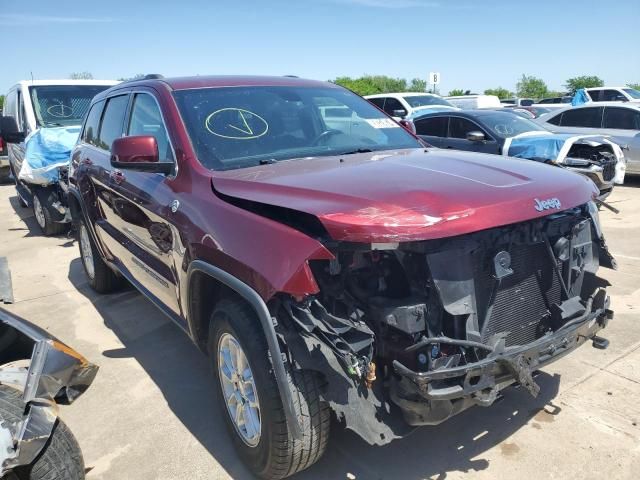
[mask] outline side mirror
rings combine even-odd
[[[466,134],[466,139],[473,142],[481,142],[485,141],[485,136],[483,132],[477,131],[471,131]]]
[[[26,133],[19,131],[16,120],[13,116],[8,116],[4,117],[0,117],[0,136],[8,143],[21,143],[26,138]]]
[[[407,115],[407,111],[404,109],[396,109],[398,110],[393,110],[392,116],[397,117],[404,117]]]
[[[110,162],[113,167],[124,169],[147,172],[169,174],[173,172],[174,166],[173,162],[159,162],[159,156],[157,142],[154,136],[131,136],[119,138],[113,141],[111,148],[111,157]]]

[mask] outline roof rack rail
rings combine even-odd
[[[283,75],[283,77],[294,78],[299,78],[299,76],[295,75]]]

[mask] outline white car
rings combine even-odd
[[[584,89],[588,96],[592,102],[633,102],[640,103],[640,91],[634,89],[629,87],[596,87],[592,88],[588,88]]]
[[[535,120],[546,128],[554,132],[560,133],[598,134],[607,136],[622,147],[627,163],[627,173],[634,175],[640,175],[640,103],[602,102],[595,103],[590,102],[580,106],[563,108],[543,115]]]
[[[455,106],[464,109],[490,109],[503,108],[504,106],[496,95],[463,95],[461,96],[449,96],[444,98]]]
[[[71,149],[77,139],[81,124],[93,97],[100,92],[120,82],[109,80],[68,80],[47,80],[21,81],[11,87],[5,96],[3,117],[0,126],[1,133],[8,146],[9,167],[13,174],[19,199],[23,206],[32,206],[37,223],[46,235],[60,234],[70,220],[63,188],[65,178]]]
[[[440,109],[434,111],[439,111],[445,109],[456,109],[456,107],[452,104],[438,95],[426,93],[412,92],[405,92],[403,93],[389,93],[364,96],[364,98],[384,111],[398,121],[407,117],[413,117],[418,110],[425,114],[428,109]]]

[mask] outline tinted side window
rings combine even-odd
[[[607,107],[604,113],[604,122],[603,124],[604,128],[640,130],[640,111],[625,108]]]
[[[623,94],[616,90],[602,90],[600,96],[599,101],[622,101],[626,100],[626,98]]]
[[[382,109],[384,108],[384,104],[385,98],[373,98],[368,100],[379,108]]]
[[[101,123],[99,137],[97,142],[97,146],[104,149],[109,150],[114,140],[122,136],[127,105],[128,105],[128,95],[122,95],[110,98],[107,102]]]
[[[386,100],[384,107],[384,111],[389,115],[393,116],[394,115],[394,111],[399,110],[401,110],[405,112],[404,114],[406,114],[406,110],[403,106],[400,101],[394,98],[390,97],[389,96]]]
[[[160,161],[173,161],[173,155],[165,126],[158,105],[152,96],[148,94],[136,94],[133,105],[128,131],[128,135],[132,136],[145,135],[155,137],[157,142]]]
[[[99,124],[102,111],[104,105],[104,101],[100,101],[92,106],[89,112],[85,123],[82,137],[82,141],[91,144],[95,145],[97,141]]]
[[[592,101],[596,102],[598,101],[602,101],[600,97],[602,92],[601,90],[587,90],[587,92]]]
[[[561,123],[562,116],[563,114],[561,113],[559,114],[554,116],[548,119],[547,122],[554,125],[560,125]]]
[[[598,128],[601,126],[602,112],[602,107],[593,107],[591,108],[584,108],[567,110],[563,114],[561,122],[561,126],[570,126],[581,127]]]
[[[467,134],[468,133],[474,131],[480,131],[486,134],[479,126],[472,122],[464,118],[458,117],[451,117],[449,124],[449,137],[456,138],[465,139]]]
[[[448,117],[437,117],[435,118],[427,118],[415,121],[416,133],[419,135],[424,135],[440,137],[446,137],[447,131]]]

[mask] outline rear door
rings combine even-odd
[[[623,153],[627,159],[627,172],[635,174],[640,174],[640,110],[634,108],[616,107],[607,106],[604,110],[603,121],[603,128],[602,133],[612,136],[613,140],[620,145],[627,148]]]
[[[499,153],[498,145],[495,139],[485,129],[475,122],[469,119],[453,115],[449,117],[449,126],[448,135],[443,144],[444,148],[496,154]],[[478,142],[467,140],[467,133],[476,131],[482,132],[485,137],[485,142]]]
[[[179,208],[172,186],[173,175],[168,175],[124,169],[120,170],[113,168],[110,175],[110,186],[113,215],[112,224],[115,230],[114,239],[116,243],[113,247],[123,265],[142,286],[177,316],[180,312],[178,301],[177,280],[174,274],[176,266],[174,260],[174,242],[176,234],[175,228],[168,221],[172,207]],[[140,90],[132,94],[130,112],[126,119],[123,134],[127,136],[152,136],[156,138],[160,162],[175,162],[175,155],[159,105],[151,90]]]
[[[449,117],[445,116],[438,116],[436,117],[430,117],[418,119],[414,122],[416,133],[418,136],[426,141],[430,144],[436,147],[442,148],[447,135]]]

